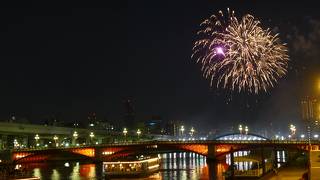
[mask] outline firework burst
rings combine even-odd
[[[286,45],[281,43],[278,34],[272,35],[271,30],[262,28],[260,22],[251,15],[247,14],[239,20],[235,17],[234,12],[228,9],[226,16],[220,10],[218,15],[213,15],[201,23],[201,30],[197,32],[199,39],[194,44],[192,58],[196,59],[197,63],[201,63],[204,77],[210,80],[210,84],[218,88],[231,89],[232,91],[256,93],[257,94],[261,91],[265,91],[274,86],[278,79],[284,76],[287,72],[288,58]]]

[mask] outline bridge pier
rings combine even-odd
[[[264,155],[264,148],[261,148],[260,151],[261,159],[262,171],[263,169],[262,174],[264,174],[266,173],[266,171],[265,156]]]
[[[217,165],[218,165],[217,161],[213,160],[209,160],[208,162],[207,160],[208,170],[209,180],[217,180],[217,175],[218,169]]]
[[[234,152],[232,146],[231,148],[230,152],[231,150],[230,157],[230,178],[233,179],[234,179],[235,175],[235,169],[234,156]]]
[[[208,152],[207,159],[211,161],[215,161],[216,159],[216,146],[213,144],[209,144],[208,147]]]
[[[274,148],[272,152],[273,162],[273,166],[274,168],[278,168],[278,161],[277,152],[277,148]]]
[[[98,161],[103,161],[103,159],[102,148],[96,147],[94,148],[95,154],[95,159]]]

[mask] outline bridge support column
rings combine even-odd
[[[208,168],[209,180],[217,180],[218,164],[216,160],[208,160],[207,162]]]
[[[261,161],[263,173],[264,175],[266,172],[266,166],[265,161],[264,150],[265,149],[261,148],[261,154],[260,152],[261,156]]]
[[[230,152],[231,150],[230,157],[230,164],[231,162],[230,167],[230,175],[231,179],[234,179],[235,175],[235,170],[234,155],[233,148],[231,148]]]
[[[99,161],[102,161],[103,160],[102,149],[98,147],[95,147],[95,159]]]
[[[278,163],[277,150],[275,147],[272,152],[273,162],[273,166],[274,168],[278,168]]]
[[[216,146],[212,144],[209,144],[208,147],[208,152],[207,159],[213,161],[217,160],[216,159]]]

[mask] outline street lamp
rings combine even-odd
[[[90,142],[92,145],[92,138],[95,136],[93,132],[90,132],[89,137],[90,135]]]
[[[138,137],[138,140],[141,134],[141,130],[139,128],[136,133],[137,133]]]
[[[125,129],[124,127],[123,132],[124,135],[126,140],[126,136],[128,132],[126,127]]]
[[[77,131],[74,131],[73,136],[73,145],[76,145],[76,141],[78,137],[78,135]]]
[[[74,131],[73,136],[75,139],[79,136],[78,135],[77,131]]]
[[[126,127],[125,129],[124,127],[123,132],[124,136],[126,136],[128,132]]]
[[[37,133],[34,138],[36,141],[36,146],[39,146],[38,140],[40,139],[39,135]]]
[[[59,139],[58,136],[54,135],[53,140],[54,138],[55,144],[56,148],[58,145],[57,140]]]
[[[181,135],[182,137],[183,135],[183,131],[184,133],[185,129],[183,125],[180,127]]]
[[[243,128],[241,124],[240,124],[238,128],[240,133],[241,135],[242,133]]]
[[[248,130],[248,126],[245,126],[245,134],[248,134],[249,128]]]
[[[190,131],[190,136],[194,136],[193,135],[195,131],[193,127],[192,127]]]

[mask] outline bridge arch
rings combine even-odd
[[[55,160],[72,159],[86,159],[95,160],[95,149],[93,148],[71,148],[67,149],[49,149],[43,150],[25,151],[21,151],[13,152],[12,156],[12,160],[17,163],[32,162],[36,162],[50,160]]]
[[[208,154],[208,145],[206,144],[199,144],[196,143],[192,144],[164,144],[144,145],[130,146],[125,148],[125,147],[117,149],[115,149],[111,154],[111,151],[107,148],[106,148],[102,150],[102,154],[106,154],[106,156],[102,157],[102,159],[107,160],[115,159],[120,157],[124,157],[130,155],[135,155],[143,153],[158,154],[158,153],[179,152],[190,152],[198,154],[203,156],[207,156]]]

